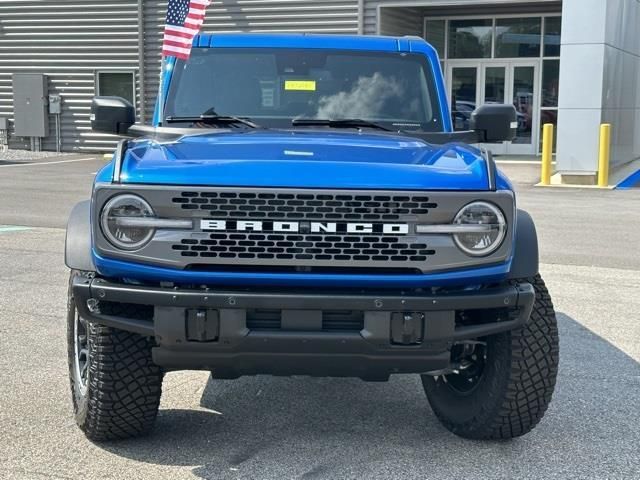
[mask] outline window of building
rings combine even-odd
[[[545,17],[544,38],[544,57],[560,56],[561,42],[561,17]]]
[[[543,64],[542,83],[541,87],[542,93],[541,103],[542,107],[558,107],[559,77],[560,60],[544,60]]]
[[[549,123],[557,127],[558,107],[559,75],[560,61],[557,59],[545,59],[542,63],[541,105],[540,112],[540,125],[541,131],[545,124]],[[554,152],[556,146],[557,134],[554,137]],[[542,139],[542,134],[539,138]]]
[[[492,54],[493,19],[474,19],[472,20],[449,20],[449,29],[448,57],[452,59],[481,58],[490,58]]]
[[[541,38],[541,18],[537,17],[529,18],[502,18],[497,20],[496,27],[496,58],[509,58],[536,57],[540,56]]]
[[[557,124],[558,110],[561,33],[562,17],[557,13],[524,16],[500,15],[493,17],[440,17],[424,18],[424,37],[439,53],[447,83],[455,129],[468,129],[471,111],[483,103],[509,103],[512,97],[518,112],[518,138],[506,147],[505,152],[522,153],[539,151],[538,142],[543,137],[537,133],[546,123]]]
[[[135,105],[135,73],[132,71],[98,71],[96,74],[96,94],[100,96],[118,96],[123,98]]]
[[[557,138],[558,138],[557,129],[558,112],[557,109],[542,109],[541,112],[540,126],[539,139],[538,151],[541,152],[542,150],[543,130],[545,124],[550,124],[554,125],[554,131],[552,151],[556,154]]]

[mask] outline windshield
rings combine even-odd
[[[194,48],[188,61],[179,60],[175,65],[165,109],[165,117],[191,117],[201,115],[218,115],[248,118],[265,127],[290,127],[293,119],[321,119],[328,120],[357,119],[375,123],[394,130],[420,130],[434,132],[443,130],[435,84],[428,61],[423,55],[418,54],[336,50],[264,48]]]

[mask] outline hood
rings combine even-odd
[[[330,131],[324,130],[263,130],[235,132],[228,131],[190,135],[168,143],[159,142],[147,139],[133,142],[123,159],[121,180],[126,183],[219,186],[378,189],[486,190],[489,186],[486,162],[476,148],[460,144],[432,145],[421,140],[397,135]]]

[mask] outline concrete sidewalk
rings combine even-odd
[[[0,150],[0,165],[11,162],[31,162],[43,159],[47,159],[53,157],[65,157],[69,155],[73,155],[73,153],[61,153],[49,151],[42,151],[36,152],[28,150],[12,149],[4,151]]]
[[[519,157],[497,156],[495,159],[498,169],[505,173],[513,183],[533,186],[540,181],[541,165],[539,157]]]

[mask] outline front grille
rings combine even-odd
[[[329,332],[334,331],[361,331],[364,327],[364,315],[362,311],[342,310],[336,310],[334,311],[323,311],[321,327],[317,331]],[[271,331],[288,331],[283,329],[281,319],[282,311],[278,310],[257,309],[247,310],[246,317],[246,325],[250,330]]]
[[[505,241],[495,254],[485,257],[471,258],[458,248],[452,236],[417,233],[416,224],[449,224],[464,205],[477,200],[494,202],[504,213],[509,225],[513,224],[513,196],[510,192],[408,191],[248,187],[138,185],[118,186],[103,186],[96,189],[93,216],[98,217],[104,204],[116,194],[126,192],[141,196],[151,205],[159,218],[192,220],[193,228],[177,229],[158,229],[149,244],[136,251],[123,251],[112,246],[104,236],[98,224],[94,226],[95,248],[103,257],[177,269],[216,272],[286,273],[290,274],[413,275],[504,262],[511,253],[511,240]]]
[[[436,252],[425,243],[408,243],[400,236],[379,236],[373,235],[359,236],[330,234],[326,235],[276,234],[267,233],[259,234],[246,232],[226,233],[210,233],[206,239],[182,239],[179,244],[173,244],[171,248],[184,257],[235,259],[290,260],[321,261],[408,262],[424,262]]]
[[[197,210],[208,216],[222,218],[267,220],[271,219],[280,220],[285,219],[366,221],[370,222],[399,220],[402,216],[413,215],[426,215],[438,206],[426,195],[372,195],[317,193],[275,193],[216,191],[208,192],[184,191],[172,198],[172,203],[184,210]]]

